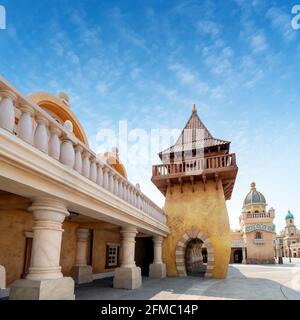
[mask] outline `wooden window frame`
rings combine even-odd
[[[106,256],[105,265],[105,269],[112,269],[116,268],[120,266],[120,244],[118,243],[106,243]],[[116,257],[117,261],[115,265],[109,265],[109,251],[110,247],[116,247],[117,251]]]

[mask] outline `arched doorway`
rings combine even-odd
[[[186,270],[188,275],[195,276],[204,276],[206,271],[206,264],[204,264],[203,259],[202,251],[203,241],[197,238],[189,241],[186,248],[185,257]]]
[[[236,249],[235,251],[234,249],[233,256],[233,262],[236,263],[242,263],[243,257],[242,249]]]
[[[202,245],[200,253],[202,254],[202,251],[205,255],[205,261],[207,261],[206,265],[205,276],[207,278],[211,278],[213,274],[214,266],[214,250],[211,241],[203,233],[198,230],[194,229],[190,229],[181,237],[177,243],[176,248],[176,265],[178,276],[186,276],[190,272],[187,270],[186,259],[186,252],[190,251],[189,245],[202,242]],[[192,240],[197,240],[193,242]],[[205,262],[204,263],[205,266]]]

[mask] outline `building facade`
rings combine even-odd
[[[275,251],[275,257],[281,257],[300,258],[300,231],[295,224],[294,216],[289,210],[285,218],[286,226],[276,237],[274,245]]]
[[[116,149],[103,155],[97,155],[91,150],[83,129],[73,112],[68,96],[62,93],[57,97],[44,93],[37,93],[26,97],[4,79],[0,77],[0,282],[0,291],[5,287],[10,287],[10,299],[74,299],[74,283],[84,283],[105,277],[113,277],[114,288],[134,289],[142,286],[142,275],[159,278],[165,276],[165,267],[162,261],[162,242],[169,233],[165,212],[148,198],[140,189],[139,185],[134,185],[128,181],[125,169],[120,160]]]
[[[264,264],[271,264],[275,263],[274,252],[275,226],[273,222],[275,217],[275,210],[271,207],[268,211],[266,200],[263,194],[256,190],[256,184],[252,182],[250,191],[246,196],[243,205],[242,212],[239,219],[241,230],[231,233],[232,240],[231,259],[232,264],[233,263]]]

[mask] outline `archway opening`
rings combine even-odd
[[[197,238],[198,239],[193,239],[188,242],[186,247],[185,254],[185,263],[187,275],[194,276],[199,276],[204,277],[207,267],[206,262],[207,264],[207,252],[206,250],[206,257],[205,255],[206,263],[203,261],[204,259],[202,252],[205,252],[203,248],[203,241]]]

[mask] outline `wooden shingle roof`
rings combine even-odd
[[[199,117],[197,113],[196,107],[194,104],[192,114],[189,119],[187,123],[181,133],[175,144],[167,149],[159,153],[160,157],[166,154],[174,153],[196,149],[203,149],[218,146],[227,145],[231,142],[223,140],[214,138]]]

